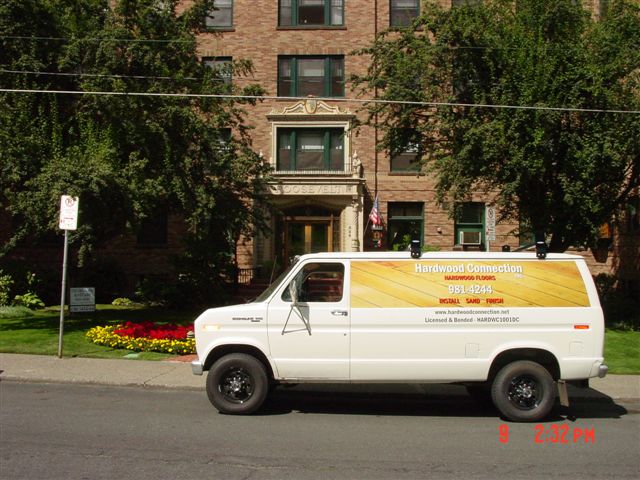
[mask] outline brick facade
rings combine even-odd
[[[345,128],[345,170],[336,176],[316,175],[279,176],[289,188],[286,195],[274,193],[272,199],[284,212],[282,219],[273,218],[273,236],[242,239],[237,247],[240,267],[267,267],[275,261],[279,264],[287,262],[282,257],[291,252],[292,226],[307,237],[315,225],[328,225],[328,219],[320,220],[312,214],[297,216],[290,212],[308,209],[322,209],[339,215],[331,227],[340,230],[331,244],[334,250],[374,250],[373,231],[366,226],[376,190],[383,222],[381,250],[387,249],[389,205],[399,202],[417,202],[423,204],[423,236],[425,245],[445,250],[452,250],[457,242],[455,224],[448,212],[436,204],[433,180],[422,175],[391,173],[389,156],[376,150],[377,131],[366,125],[356,133],[349,129],[356,117],[363,114],[359,103],[328,100],[315,111],[306,103],[283,97],[264,101],[253,107],[247,107],[253,148],[276,166],[276,134],[279,128],[306,128],[338,125]],[[273,0],[234,0],[233,26],[203,34],[198,38],[198,52],[203,57],[228,57],[251,60],[255,69],[253,78],[235,78],[237,84],[260,83],[272,97],[277,95],[278,56],[344,56],[344,76],[348,79],[351,74],[364,74],[369,64],[369,58],[352,54],[356,50],[370,45],[377,33],[389,27],[389,0],[344,0],[344,26],[316,27],[278,27],[278,2]],[[164,275],[172,270],[171,257],[180,251],[184,227],[177,217],[170,217],[168,243],[160,248],[141,248],[134,239],[123,235],[102,249],[102,254],[113,259],[127,275],[122,294],[130,294],[138,279],[151,275]],[[640,278],[639,231],[616,235],[611,245],[598,252],[583,251],[594,274],[615,272],[632,282]],[[498,251],[504,244],[516,249],[520,241],[512,234],[518,227],[513,224],[497,224],[496,240],[491,243],[491,250]],[[296,190],[290,187],[297,181],[311,185],[308,190]],[[354,98],[351,85],[347,82],[344,96]],[[483,203],[490,200],[479,195],[472,200]],[[440,0],[447,8],[452,0]],[[182,9],[191,3],[184,1]]]

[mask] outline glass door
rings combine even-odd
[[[287,222],[287,233],[285,241],[285,245],[287,257],[291,258],[297,255],[312,253],[331,251],[330,239],[331,237],[330,232],[331,226],[329,222],[293,222]]]

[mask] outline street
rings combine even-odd
[[[570,420],[560,416],[542,425],[503,422],[493,410],[480,408],[466,396],[430,396],[420,392],[396,394],[382,393],[337,393],[315,387],[278,389],[262,414],[249,417],[222,416],[209,404],[204,391],[172,390],[59,384],[20,383],[3,381],[0,385],[0,479],[47,479],[167,478],[284,479],[318,479],[507,478],[511,479],[598,478],[640,478],[640,416],[636,407],[616,404],[609,399],[582,400],[572,406]]]

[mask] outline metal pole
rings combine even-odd
[[[64,322],[65,295],[66,289],[67,260],[68,250],[68,230],[65,229],[64,246],[62,276],[61,301],[60,308],[60,320],[59,333],[58,354],[58,358],[62,358],[63,344]]]

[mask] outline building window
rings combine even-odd
[[[478,202],[468,202],[458,205],[456,214],[455,231],[455,244],[459,244],[466,248],[469,247],[479,247],[484,244],[484,232],[485,204]]]
[[[388,204],[388,250],[401,251],[407,250],[412,240],[419,240],[423,245],[424,219],[423,210],[424,204],[420,202],[396,202]]]
[[[631,234],[632,233],[640,232],[640,197],[634,195],[628,202],[626,208],[626,232]]]
[[[167,208],[160,208],[142,221],[137,236],[137,246],[151,247],[166,246],[168,239],[168,212]]]
[[[233,0],[214,0],[214,10],[210,12],[205,19],[205,26],[212,29],[221,28],[228,28],[233,26]]]
[[[416,141],[419,137],[418,132],[412,129],[402,129],[397,132],[400,134],[396,137],[395,141],[404,146],[400,151],[391,155],[390,164],[391,172],[416,172],[420,170],[419,155],[419,143]]]
[[[280,0],[279,5],[279,26],[342,26],[344,23],[344,0]]]
[[[453,7],[458,6],[463,6],[467,5],[471,6],[478,5],[482,3],[482,0],[452,0],[452,5]]]
[[[232,80],[232,57],[202,57],[203,64],[214,71],[216,77],[220,79],[224,84],[231,84]]]
[[[519,219],[518,238],[518,243],[519,247],[527,247],[535,245],[535,236],[530,225],[525,221],[521,218]]]
[[[419,0],[390,0],[390,26],[395,27],[402,27],[410,25],[413,20],[419,15]]]
[[[280,57],[278,59],[278,96],[288,97],[286,96],[303,97],[309,96],[324,97],[344,97],[344,57],[340,56],[316,57]]]
[[[344,129],[338,128],[328,128],[324,129],[312,128],[282,128],[278,130],[277,161],[277,171],[344,171]]]

